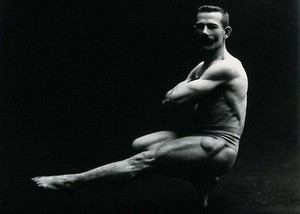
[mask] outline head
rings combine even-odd
[[[201,47],[205,50],[216,50],[225,46],[225,41],[230,35],[232,31],[231,27],[229,25],[229,14],[224,9],[217,6],[205,5],[198,9],[197,17],[197,21],[194,27],[197,34],[200,40]]]

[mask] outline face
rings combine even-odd
[[[197,21],[195,25],[195,31],[199,39],[200,45],[203,50],[214,50],[219,49],[223,45],[225,40],[229,35],[223,27],[221,22],[222,18],[222,14],[219,12],[202,12],[197,14]]]

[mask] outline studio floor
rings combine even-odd
[[[225,175],[221,178],[219,183],[215,190],[210,197],[207,209],[194,209],[195,202],[189,192],[193,193],[190,183],[177,179],[171,179],[163,177],[157,177],[142,179],[132,183],[121,189],[108,190],[95,193],[91,193],[87,191],[83,194],[79,192],[74,193],[53,194],[43,191],[34,189],[33,184],[27,181],[22,183],[25,179],[21,177],[17,178],[12,178],[8,186],[5,182],[2,186],[5,190],[0,191],[6,195],[2,197],[0,202],[1,213],[43,212],[48,211],[59,211],[60,213],[70,211],[80,211],[76,207],[85,210],[84,206],[91,206],[86,210],[99,213],[123,213],[129,213],[146,213],[145,209],[149,211],[150,204],[157,205],[154,213],[217,213],[215,214],[232,213],[242,214],[253,213],[288,214],[300,213],[300,182],[299,145],[289,140],[260,140],[252,141],[248,140],[244,140],[240,146],[240,151],[235,166]],[[131,205],[119,203],[123,200],[130,201]],[[144,201],[145,208],[139,205],[139,201]],[[113,198],[112,195],[117,195],[117,198]],[[110,209],[104,208],[106,205]],[[158,207],[164,207],[163,210]]]
[[[273,213],[275,214],[300,213],[300,175],[299,152],[299,144],[297,145],[288,140],[263,140],[256,140],[252,145],[249,139],[245,144],[241,144],[239,156],[234,167],[227,175],[223,176],[219,185],[211,197],[209,206],[207,210],[208,213]]]

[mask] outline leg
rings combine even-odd
[[[198,191],[198,196],[199,200],[201,203],[202,207],[207,207],[208,203],[208,197],[213,191],[216,187],[219,181],[219,177],[215,177],[210,175],[207,175],[207,178],[198,180],[195,178],[189,181],[195,186]]]
[[[164,143],[175,139],[179,137],[178,136],[175,132],[169,131],[159,131],[161,132],[157,132],[146,135],[136,139],[133,143],[132,146],[136,151],[146,151],[153,150],[158,147],[159,147]]]
[[[149,151],[142,152],[134,156],[124,160],[112,163],[81,173],[56,176],[49,176],[37,177],[32,179],[38,186],[53,190],[60,189],[73,188],[74,186],[95,181],[101,182],[106,181],[126,180],[134,177],[141,173],[154,168],[169,171],[176,171],[179,164],[186,168],[191,168],[191,170],[196,171],[197,169],[193,168],[193,163],[202,164],[216,167],[219,171],[228,169],[233,163],[236,155],[230,148],[226,147],[224,142],[211,137],[196,137],[185,137],[176,139],[162,143],[159,147]]]
[[[222,139],[214,137],[200,136],[186,136],[188,137],[179,138],[166,142],[160,145],[155,151],[156,158],[156,162],[169,163],[169,162],[176,163],[194,163],[192,162],[201,163],[209,163],[209,165],[215,167],[219,170],[222,168],[227,169],[231,167],[236,157],[237,153],[225,145],[225,141]]]
[[[72,189],[78,186],[85,184],[91,183],[95,181],[104,182],[112,180],[115,181],[123,180],[125,181],[134,177],[140,172],[145,171],[153,167],[151,164],[154,159],[153,151],[146,151],[138,154],[130,158],[121,161],[115,162],[95,168],[85,172],[74,174],[70,174],[50,176],[44,176],[32,178],[32,182],[33,181],[40,187],[51,190]]]
[[[178,163],[180,164],[184,163],[178,171],[182,174],[186,169],[188,174],[192,171],[191,175],[188,179],[198,188],[199,198],[201,202],[203,207],[207,207],[208,201],[208,197],[215,188],[219,181],[219,176],[223,174],[232,167],[235,161],[237,154],[236,152],[226,146],[223,139],[219,139],[208,137],[187,137],[182,139],[176,139],[170,144],[167,143],[162,145],[157,151],[158,155],[157,160],[162,159],[168,162]],[[172,173],[176,173],[173,167],[169,170],[173,170]],[[200,171],[199,169],[204,169],[204,171]],[[186,143],[182,143],[183,140]],[[196,173],[192,172],[196,170]],[[165,167],[169,167],[169,165]]]
[[[203,201],[203,207],[207,207],[208,203],[208,197],[216,187],[219,181],[219,177],[215,177],[211,178],[208,190],[204,196]]]
[[[89,171],[83,173],[52,176],[48,176],[36,177],[32,179],[37,185],[46,189],[56,190],[61,189],[71,189],[84,183],[94,179],[94,178],[98,177],[98,178],[107,176],[115,171],[117,171],[120,175],[127,172],[129,177],[133,177],[136,172],[144,168],[151,167],[147,162],[151,162],[152,158],[144,158],[148,155],[145,152],[134,156],[126,160],[121,161],[105,165]],[[133,143],[133,148],[138,151],[150,151],[166,142],[167,142],[176,138],[177,134],[171,131],[160,131],[137,138]],[[138,163],[142,160],[144,166]],[[131,169],[136,168],[131,172],[127,170]],[[131,165],[138,164],[134,167]]]

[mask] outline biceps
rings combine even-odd
[[[200,79],[195,81],[189,82],[188,86],[189,90],[191,93],[196,95],[200,94],[204,94],[208,93],[213,90],[219,85],[222,83],[219,81],[206,80]]]

